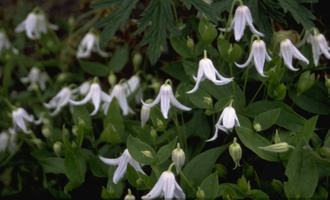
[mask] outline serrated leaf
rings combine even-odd
[[[166,48],[166,32],[167,30],[179,38],[181,34],[174,20],[172,11],[170,1],[156,0],[152,0],[149,4],[145,11],[141,14],[142,18],[138,22],[138,29],[135,33],[140,33],[145,30],[146,26],[150,26],[146,34],[140,44],[140,45],[144,45],[148,44],[147,54],[149,57],[150,62],[153,66],[156,63],[161,54],[161,48]]]
[[[292,15],[296,21],[297,23],[302,24],[305,29],[308,30],[314,27],[314,23],[311,21],[316,19],[315,18],[311,11],[305,7],[301,5],[295,0],[278,0],[283,9],[285,13],[289,11]]]
[[[190,0],[191,4],[201,13],[212,22],[216,24],[217,22],[217,15],[215,13],[215,8],[211,5],[208,4],[203,1],[199,0]]]

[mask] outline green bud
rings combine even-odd
[[[150,134],[152,138],[154,138],[158,137],[157,130],[152,127],[151,128]]]
[[[215,164],[214,167],[213,167],[220,177],[225,177],[227,175],[227,171],[225,166],[221,164]]]
[[[163,127],[164,125],[163,121],[158,118],[157,119],[157,127]]]
[[[208,106],[213,107],[213,102],[212,98],[208,97],[203,97],[204,101],[204,104]]]
[[[128,188],[128,193],[125,197],[124,200],[135,200],[135,196],[131,194],[131,190],[129,189]]]
[[[240,190],[245,192],[249,191],[250,187],[250,185],[248,181],[246,179],[244,175],[242,175],[242,177],[238,179],[237,184],[240,189]]]
[[[72,130],[73,135],[78,136],[78,133],[79,127],[75,125],[73,126],[71,132]]]
[[[283,183],[281,181],[274,179],[273,179],[271,183],[271,184],[275,190],[277,192],[281,194],[283,193]]]
[[[141,186],[142,182],[143,182],[141,178],[137,179],[136,182],[137,186]]]
[[[136,71],[138,70],[143,60],[143,57],[141,53],[140,52],[136,52],[133,56],[133,61],[132,59],[134,70]]]
[[[179,172],[179,170],[184,165],[185,159],[185,155],[184,151],[180,148],[180,144],[178,142],[177,144],[177,148],[175,148],[172,152],[172,159],[173,163],[177,164],[176,165],[179,169],[177,169],[176,168],[177,172],[178,174]]]
[[[240,168],[240,164],[239,162],[242,156],[242,151],[241,147],[239,143],[237,143],[237,139],[235,136],[233,142],[229,147],[229,153],[235,163],[235,168],[234,166],[233,170],[237,168],[239,166]]]
[[[117,78],[115,74],[111,72],[111,73],[108,77],[108,81],[111,86],[114,87],[117,82]]]
[[[195,44],[193,39],[191,39],[188,35],[187,38],[187,44],[188,48],[192,49],[193,51]]]
[[[297,91],[297,96],[299,96],[304,92],[306,91],[314,85],[315,81],[315,74],[310,74],[310,72],[309,70],[304,72],[300,75],[298,82]]]
[[[329,79],[326,75],[325,78],[325,84],[327,88],[330,88],[330,77]]]
[[[277,144],[277,143],[281,143],[281,140],[278,133],[278,131],[277,129],[274,137],[274,143]]]
[[[259,123],[255,123],[253,126],[253,127],[256,132],[260,132],[262,129],[261,125]]]
[[[62,146],[63,146],[62,142],[58,141],[54,143],[53,146],[53,150],[57,156],[58,157],[60,157],[60,155],[62,151]]]
[[[36,147],[40,149],[43,148],[43,144],[44,144],[42,140],[38,138],[34,138],[30,140],[32,141],[31,142],[36,145]]]
[[[322,146],[324,147],[320,148],[319,152],[320,150],[320,155],[325,158],[329,159],[330,157],[330,148]]]
[[[199,199],[203,200],[205,198],[205,194],[203,190],[199,189],[201,188],[199,186],[196,194],[198,200]]]
[[[141,151],[141,152],[145,157],[149,158],[153,158],[152,153],[149,151]]]
[[[71,27],[73,27],[75,23],[75,20],[73,15],[70,15],[69,19],[68,20],[68,25]]]
[[[279,153],[283,152],[287,152],[290,148],[294,149],[294,147],[285,142],[282,142],[278,143],[270,145],[263,147],[257,147],[260,149],[267,151]]]
[[[42,133],[45,138],[49,138],[52,137],[52,134],[49,127],[47,126],[43,126],[42,129]]]

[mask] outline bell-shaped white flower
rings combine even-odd
[[[177,167],[176,170],[178,174],[179,172],[179,168],[180,170],[183,165],[184,165],[185,161],[185,155],[184,151],[180,148],[180,144],[178,142],[177,144],[177,148],[175,148],[172,152],[172,158],[171,156],[173,163],[175,163]]]
[[[283,59],[284,63],[290,70],[294,71],[298,71],[299,69],[294,68],[292,65],[292,57],[296,58],[303,61],[307,64],[310,62],[299,52],[299,51],[292,43],[289,39],[285,39],[281,41],[280,46],[280,50],[279,54]]]
[[[28,88],[29,91],[33,90],[35,86],[36,83],[43,92],[46,88],[46,81],[50,80],[49,79],[49,77],[47,73],[45,72],[41,72],[39,68],[35,67],[32,67],[27,77],[21,78],[21,82],[26,83],[30,83],[30,85]]]
[[[12,134],[13,134],[20,130],[27,134],[32,133],[32,131],[31,130],[27,130],[26,121],[39,125],[42,121],[42,117],[39,118],[39,120],[34,120],[34,119],[33,115],[29,115],[23,108],[17,108],[12,111],[12,118],[14,127],[13,128],[9,128],[9,132]]]
[[[81,105],[85,104],[90,101],[92,102],[95,108],[93,112],[89,115],[94,115],[98,112],[101,102],[101,101],[106,102],[110,102],[111,100],[110,96],[101,90],[100,85],[97,83],[95,82],[91,84],[91,85],[87,95],[86,94],[85,98],[80,101],[76,101],[69,99],[70,104],[75,105]]]
[[[219,129],[227,133],[231,132],[233,129],[235,125],[240,126],[240,124],[237,117],[235,109],[232,106],[232,101],[233,103],[232,99],[229,105],[229,106],[224,109],[215,127],[216,130],[214,136],[210,139],[206,141],[208,142],[217,139],[218,135],[218,129]]]
[[[97,36],[93,33],[87,33],[82,40],[79,45],[78,50],[76,56],[78,59],[81,58],[86,58],[90,57],[92,52],[97,53],[101,56],[104,57],[110,56],[109,55],[109,54],[101,50],[99,44],[99,37]]]
[[[228,31],[230,31],[234,29],[234,32],[235,40],[238,41],[240,40],[244,33],[244,28],[245,30],[246,25],[248,25],[252,33],[259,36],[264,36],[264,34],[256,30],[254,26],[253,27],[253,22],[252,18],[251,13],[248,7],[244,5],[239,5],[241,6],[238,6],[235,12],[235,14],[230,26],[229,27],[227,30]],[[219,30],[224,32],[227,29],[223,28],[219,28]]]
[[[168,82],[171,80],[167,80],[160,88],[160,91],[158,95],[154,101],[152,103],[148,104],[146,103],[141,100],[143,104],[144,105],[148,107],[152,107],[161,102],[161,111],[165,119],[169,118],[168,117],[168,112],[170,108],[170,104],[182,110],[189,111],[192,109],[183,105],[174,97],[171,85]]]
[[[207,58],[206,51],[205,49],[204,51],[204,58],[200,60],[199,65],[197,76],[197,79],[194,75],[193,77],[196,82],[196,83],[193,89],[187,92],[188,93],[193,93],[197,91],[199,86],[200,82],[204,81],[206,78],[213,82],[216,85],[223,85],[228,83],[232,81],[234,79],[232,78],[226,78],[220,75],[220,74],[215,68],[211,60]],[[221,80],[217,80],[217,76],[219,79]]]
[[[28,38],[35,40],[35,39],[39,39],[41,35],[41,33],[47,33],[47,29],[49,28],[54,30],[58,30],[58,26],[51,24],[48,22],[43,12],[43,11],[38,8],[39,9],[37,11],[33,11],[28,14],[25,20],[18,25],[15,29],[15,32],[19,32],[26,31],[26,34]]]
[[[60,111],[62,107],[66,106],[69,102],[69,100],[73,98],[73,93],[77,92],[74,90],[72,90],[68,87],[63,87],[56,95],[56,96],[51,99],[49,103],[45,103],[43,104],[46,108],[51,109],[56,109],[49,115],[53,116],[57,115]]]
[[[142,105],[140,117],[141,123],[141,127],[143,128],[146,124],[150,117],[151,108],[144,105]],[[146,101],[147,104],[152,102],[152,99],[149,99],[147,100]]]
[[[132,77],[125,82],[122,83],[122,85],[126,92],[127,97],[128,96],[132,93],[136,91],[140,86],[141,79],[140,78],[138,75],[133,75]]]
[[[9,134],[5,131],[4,131],[0,133],[0,154],[6,150],[7,149],[10,153],[14,151],[17,145],[17,138],[15,134]]]
[[[110,101],[104,103],[102,106],[103,110],[106,115],[109,107],[109,105],[113,98],[116,98],[118,101],[119,105],[123,112],[124,117],[125,116],[129,114],[134,114],[134,112],[130,107],[128,104],[127,99],[126,93],[127,91],[125,86],[124,88],[124,85],[119,83],[115,85],[110,95]]]
[[[2,49],[6,49],[7,50],[12,49],[12,51],[16,54],[18,54],[19,53],[17,49],[11,46],[10,42],[4,30],[0,29],[0,56],[1,54]]]
[[[313,35],[310,33],[306,41],[312,45],[312,51],[313,55],[314,65],[317,66],[320,58],[320,55],[323,53],[327,59],[330,59],[330,54],[329,52],[330,48],[329,48],[326,40],[323,34],[317,33],[315,29],[314,31],[314,35]]]
[[[254,64],[258,72],[261,76],[266,77],[266,76],[263,71],[265,60],[269,61],[267,62],[271,61],[271,57],[268,55],[264,41],[263,41],[259,39],[253,42],[251,51],[247,61],[243,64],[239,64],[235,63],[239,68],[243,68],[249,65],[252,61],[252,59],[254,60]]]
[[[133,159],[129,153],[130,152],[126,149],[120,157],[116,159],[111,159],[100,156],[99,157],[104,163],[109,165],[118,166],[113,176],[113,181],[116,185],[117,184],[119,180],[123,178],[123,177],[126,172],[128,163],[137,171],[142,173],[145,174],[140,165],[137,161]]]
[[[185,195],[179,184],[176,182],[175,177],[171,170],[171,166],[173,166],[173,164],[172,163],[168,170],[162,173],[159,179],[152,189],[147,195],[143,196],[142,197],[143,200],[148,199],[152,199],[156,198],[160,196],[164,196],[164,199],[168,200],[169,199],[173,199],[174,196],[177,199],[185,199]]]

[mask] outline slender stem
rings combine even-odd
[[[95,10],[91,10],[77,17],[73,26],[70,30],[70,33],[72,33],[75,27],[78,23],[80,21],[85,18],[90,16],[91,15],[95,13]]]
[[[179,170],[180,174],[180,178],[181,177],[185,180],[189,187],[193,190],[196,195],[197,192],[195,188],[194,188],[190,182],[186,177],[181,170],[180,168]]]
[[[187,149],[188,147],[187,142],[187,138],[185,124],[182,112],[181,113],[181,121],[183,129],[184,143],[185,152],[187,153]]]
[[[76,37],[79,33],[84,31],[88,29],[101,17],[101,13],[98,13],[97,15],[84,25],[80,28],[75,31],[72,35],[70,35],[67,41],[69,41]]]
[[[183,137],[180,130],[178,118],[176,112],[174,115],[174,119],[173,120],[177,128],[178,133],[180,142],[182,145],[185,144],[182,140],[182,136]]]
[[[238,102],[237,99],[236,89],[234,81],[232,81],[232,85],[233,89],[235,102]],[[230,65],[230,73],[231,77],[234,77],[233,72],[233,67],[231,62]]]
[[[264,85],[264,83],[262,83],[257,91],[251,100],[248,105],[251,105],[249,104],[253,103],[254,100]]]
[[[248,68],[247,67],[245,74],[246,72],[246,74],[244,82],[243,91],[243,96],[245,97],[246,88],[247,82],[249,71],[249,65]],[[242,97],[242,102],[244,105],[244,103],[243,100],[244,101]]]
[[[170,1],[172,6],[175,18],[176,22],[179,22],[176,8],[175,3],[172,1]]]
[[[20,142],[12,153],[0,164],[0,166],[5,166],[15,155],[20,149],[24,141],[22,139]]]

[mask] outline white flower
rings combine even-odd
[[[185,199],[185,195],[181,188],[176,181],[174,175],[170,170],[163,172],[156,184],[155,184],[153,188],[147,195],[143,196],[142,195],[142,199],[152,199],[156,198],[163,195],[166,200],[171,199],[174,197],[177,199]]]
[[[232,131],[235,125],[240,126],[240,124],[237,117],[235,109],[232,106],[232,101],[231,101],[229,106],[224,109],[215,127],[216,130],[214,136],[210,139],[206,141],[208,142],[217,139],[218,133],[218,129],[219,129],[227,133]]]
[[[1,54],[2,49],[12,49],[12,51],[16,54],[18,54],[19,53],[17,49],[11,46],[10,42],[5,32],[6,31],[4,31],[0,29],[0,56]]]
[[[267,52],[265,43],[261,40],[257,39],[259,40],[255,40],[252,45],[252,49],[249,56],[248,60],[243,64],[242,65],[235,63],[239,68],[243,68],[247,66],[252,62],[252,57],[254,60],[254,64],[258,72],[261,76],[266,77],[263,72],[264,64],[265,60],[269,61],[267,62],[271,61],[271,57],[269,56]]]
[[[127,99],[126,92],[126,88],[122,85],[124,84],[116,84],[113,89],[110,95],[110,101],[105,102],[102,106],[103,109],[106,116],[109,106],[110,103],[114,97],[118,100],[119,105],[123,112],[123,115],[134,114],[134,112],[130,107],[128,104]]]
[[[152,107],[159,103],[161,100],[161,111],[165,119],[169,118],[168,117],[168,112],[170,108],[170,104],[171,104],[178,108],[182,110],[189,111],[192,109],[183,105],[175,98],[173,94],[172,87],[166,82],[160,87],[160,91],[159,93],[155,100],[152,103],[148,104],[147,104],[141,100],[143,104],[144,105],[151,108]]]
[[[323,34],[317,33],[314,30],[314,35],[310,34],[307,39],[307,42],[311,44],[312,45],[312,49],[313,55],[314,65],[317,66],[319,61],[320,55],[323,53],[327,59],[330,59],[330,55],[329,51],[330,49],[327,44],[327,42]]]
[[[128,163],[137,171],[142,173],[145,174],[140,165],[137,161],[133,159],[129,153],[130,152],[126,149],[120,157],[116,159],[110,159],[100,156],[99,157],[103,162],[109,165],[118,165],[118,166],[115,172],[114,171],[113,181],[116,185],[120,179],[123,178],[123,177],[126,172]]]
[[[109,54],[101,50],[99,44],[99,39],[95,34],[91,33],[87,33],[82,40],[79,45],[76,57],[79,59],[80,58],[86,58],[90,57],[92,52],[93,52],[97,53],[103,57],[105,57],[109,56]]]
[[[85,98],[80,101],[69,100],[70,104],[75,105],[81,105],[85,104],[91,100],[95,108],[93,112],[89,115],[94,115],[98,112],[101,102],[101,101],[106,102],[110,102],[111,100],[110,96],[101,90],[101,89],[98,83],[92,83],[90,87],[89,91]]]
[[[177,173],[179,173],[179,170],[184,165],[185,161],[185,155],[184,151],[180,148],[180,144],[178,142],[177,144],[177,148],[175,148],[172,152],[172,158],[171,156],[173,163],[175,163],[178,168],[180,168],[178,169],[176,168]]]
[[[6,132],[1,132],[0,137],[0,153],[1,153],[6,150],[6,146],[7,148],[10,153],[14,151],[17,145],[17,138],[15,134],[9,134]]]
[[[122,83],[122,85],[125,90],[127,96],[128,96],[132,93],[136,91],[140,86],[140,81],[141,83],[140,77],[137,75],[133,75],[131,78],[126,81],[127,82]]]
[[[91,83],[90,85],[90,81],[86,81],[80,85],[78,89],[80,93],[80,94],[84,95],[87,94],[90,89]]]
[[[21,32],[25,30],[26,32],[27,37],[34,40],[37,39],[39,39],[41,35],[41,33],[47,33],[47,28],[53,29],[54,30],[58,30],[58,26],[48,23],[44,14],[40,12],[38,13],[30,12],[25,20],[18,25],[15,29],[15,32]]]
[[[299,69],[294,68],[292,65],[292,57],[294,57],[303,61],[307,64],[310,62],[298,51],[298,50],[292,43],[289,39],[284,39],[286,40],[281,41],[280,46],[280,51],[279,53],[280,55],[283,59],[284,63],[290,70],[294,71],[298,71]]]
[[[36,83],[39,87],[43,92],[46,88],[46,82],[49,78],[49,77],[46,72],[40,72],[40,69],[36,67],[32,67],[27,77],[21,78],[21,82],[26,83],[30,83],[30,85],[28,88],[29,91],[33,90]]]
[[[140,117],[141,121],[141,127],[143,128],[146,124],[150,117],[151,108],[144,105],[142,105]],[[145,102],[147,103],[151,103],[152,101],[153,100],[149,99]]]
[[[193,93],[197,91],[199,86],[200,82],[205,80],[205,78],[209,79],[211,81],[216,85],[223,85],[228,83],[232,81],[234,79],[232,78],[228,78],[222,77],[219,73],[215,68],[211,60],[207,58],[206,53],[206,51],[204,51],[204,58],[200,60],[199,65],[197,76],[197,79],[194,75],[193,77],[196,82],[196,83],[193,89],[187,92],[188,93]],[[218,79],[215,77],[217,77],[221,80],[216,80]]]
[[[69,102],[69,100],[73,98],[73,94],[75,91],[70,89],[69,87],[64,87],[57,93],[55,97],[52,98],[48,104],[46,103],[43,104],[46,108],[51,109],[56,109],[49,115],[53,116],[57,115],[61,109],[62,107],[66,106]]]
[[[34,120],[34,119],[33,115],[29,115],[23,108],[18,108],[12,111],[12,118],[14,127],[9,129],[9,131],[12,135],[13,134],[20,130],[27,134],[32,133],[32,131],[31,130],[27,130],[26,123],[25,125],[26,121],[39,125],[42,121],[42,117],[39,118],[39,120]]]
[[[253,25],[253,22],[252,17],[250,11],[248,7],[243,5],[241,5],[237,7],[233,20],[227,31],[232,31],[230,30],[234,29],[234,32],[235,40],[238,41],[240,40],[244,33],[245,26],[248,25],[252,33],[259,36],[264,36],[264,34],[260,32],[257,31]],[[226,31],[226,29],[224,28],[219,28],[220,31]]]

